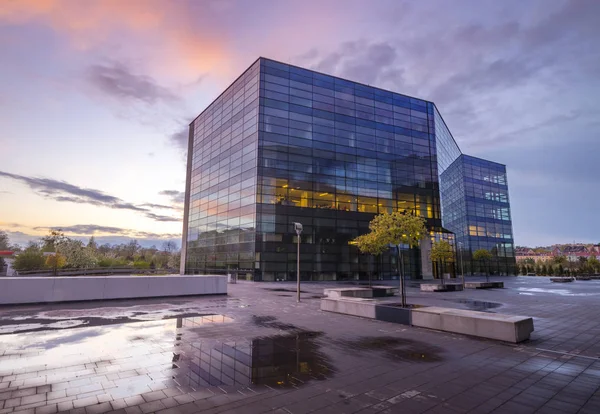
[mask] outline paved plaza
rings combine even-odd
[[[452,307],[534,317],[535,331],[529,341],[516,345],[319,311],[323,288],[337,286],[331,283],[303,283],[302,303],[295,303],[294,283],[240,283],[229,286],[229,296],[156,299],[0,307],[0,414],[18,412],[31,414],[65,412],[90,414],[103,412],[134,413],[311,413],[600,413],[600,280],[555,284],[542,277],[504,277],[506,289],[421,294],[415,284],[408,288],[408,303]]]

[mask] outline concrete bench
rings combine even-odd
[[[551,282],[558,283],[564,283],[573,282],[574,279],[571,277],[554,277],[550,278]]]
[[[533,319],[530,317],[506,315],[466,310],[436,307],[426,307],[413,310],[411,314],[411,325],[420,327],[498,340],[515,343],[521,342],[528,339],[533,331]]]
[[[504,283],[502,282],[465,282],[465,288],[476,289],[481,289],[500,288],[504,288]]]
[[[450,283],[443,284],[437,283],[422,283],[420,286],[420,290],[424,292],[438,292],[459,291],[464,290],[462,284]]]
[[[410,325],[410,321],[411,309],[402,307],[387,303],[381,303],[373,299],[345,297],[343,298],[321,298],[321,310],[331,312],[372,319],[401,324]]]
[[[371,287],[357,287],[339,288],[325,289],[323,294],[327,297],[332,298],[352,297],[357,298],[367,298],[391,296],[398,291],[398,288],[387,286],[375,286]]]

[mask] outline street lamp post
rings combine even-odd
[[[303,230],[303,228],[302,224],[298,222],[294,222],[294,226],[297,236],[297,301],[299,304],[300,300],[300,248],[301,234]]]
[[[461,274],[463,287],[463,289],[465,285],[464,270],[464,261],[462,251],[462,242],[458,242],[458,246],[460,250],[460,254],[461,270]]]

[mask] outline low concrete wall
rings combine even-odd
[[[0,279],[0,305],[7,304],[15,304],[114,299],[141,298],[174,296],[227,294],[226,276],[187,276],[171,275],[169,276],[98,276],[76,277],[4,277]]]
[[[504,283],[502,282],[465,282],[465,288],[474,289],[483,289],[500,288],[504,288]]]
[[[420,286],[420,290],[424,292],[439,292],[460,291],[464,290],[462,284],[448,283],[443,284],[439,283],[421,283]]]
[[[487,313],[483,312],[437,307],[427,307],[412,310],[411,321],[412,325],[426,328],[481,337],[509,342],[516,343],[529,339],[531,333],[534,329],[533,324],[533,319],[529,317]]]
[[[367,298],[391,296],[398,291],[399,288],[387,286],[374,286],[370,287],[359,287],[337,288],[324,289],[324,294],[326,297],[333,298],[352,297],[357,298]]]

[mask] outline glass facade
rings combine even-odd
[[[444,201],[444,226],[455,233],[460,256],[457,260],[464,260],[465,272],[478,273],[485,271],[481,264],[472,261],[471,256],[476,250],[483,249],[490,251],[493,256],[488,269],[494,274],[514,274],[515,270],[514,244],[505,165],[466,155],[460,155],[441,176],[441,194]]]
[[[270,60],[261,57],[190,125],[190,150],[182,264],[184,273],[236,273],[241,277],[256,280],[290,280],[296,278],[296,236],[292,224],[299,221],[304,227],[301,239],[300,268],[301,278],[307,280],[347,280],[366,279],[371,271],[381,278],[394,277],[397,271],[395,255],[386,253],[375,263],[349,242],[357,236],[368,231],[368,223],[377,214],[385,211],[406,210],[424,218],[433,236],[443,234],[440,189],[441,177],[460,156],[460,151],[433,103]],[[414,278],[423,277],[421,253],[413,249],[405,252],[406,274]]]
[[[256,199],[259,109],[259,65],[257,61],[190,124],[191,156],[188,156],[188,188],[186,192],[185,221],[182,259],[187,273],[225,273],[229,268],[253,270],[255,257]]]

